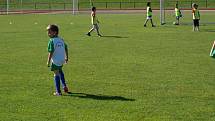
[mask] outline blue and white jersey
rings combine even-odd
[[[55,38],[51,38],[48,44],[48,52],[52,52],[53,54],[51,60],[52,63],[58,66],[62,66],[65,62],[65,57],[66,53],[65,50],[66,46],[63,40],[64,39],[62,39],[59,37],[53,37]]]

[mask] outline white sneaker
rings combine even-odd
[[[61,96],[63,94],[56,92],[54,92],[53,95],[56,96]]]

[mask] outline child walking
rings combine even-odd
[[[49,42],[48,43],[48,57],[47,64],[49,68],[51,65],[51,71],[53,71],[54,75],[54,79],[56,90],[54,93],[55,96],[59,96],[62,95],[60,87],[60,83],[61,81],[64,91],[64,92],[68,93],[68,89],[66,84],[64,74],[62,69],[63,65],[63,64],[68,62],[68,50],[67,46],[62,38],[58,37],[59,29],[57,25],[55,25],[51,24],[53,25],[48,25],[47,29],[47,33],[50,38]]]
[[[144,26],[145,28],[148,21],[149,19],[151,22],[152,27],[156,27],[155,26],[153,23],[152,19],[152,15],[151,2],[147,2],[147,16],[146,20],[144,24]]]
[[[194,3],[192,5],[192,9],[193,23],[193,31],[199,31],[199,26],[200,14],[198,9],[198,5]]]
[[[96,7],[92,7],[91,18],[92,27],[87,34],[89,36],[91,36],[91,32],[95,30],[96,30],[98,36],[101,37],[102,36],[99,32],[99,24],[98,26],[99,22],[96,16]]]

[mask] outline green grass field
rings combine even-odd
[[[215,38],[214,24],[205,24],[200,26],[201,32],[192,32],[192,25],[184,24],[180,26],[169,25],[159,26],[158,17],[154,17],[157,27],[153,28],[149,26],[146,28],[143,27],[145,16],[141,14],[97,14],[101,22],[101,32],[105,37],[97,37],[94,32],[90,38],[84,34],[90,29],[90,20],[89,15],[84,14],[75,16],[68,14],[59,14],[57,15],[10,15],[0,16],[1,35],[0,54],[0,121],[44,121],[48,120],[57,121],[57,120],[64,121],[215,121],[215,88],[214,59],[209,57],[209,53],[212,43]],[[55,91],[53,79],[53,74],[46,65],[47,55],[47,44],[49,39],[45,31],[46,26],[51,23],[55,23],[59,25],[60,29],[60,36],[63,36],[69,47],[69,51],[70,59],[68,64],[64,66],[64,70],[67,81],[72,94],[65,94],[60,97],[56,97],[51,94]],[[202,14],[202,21],[215,21],[214,12]],[[184,18],[183,22],[189,22],[191,18]]]

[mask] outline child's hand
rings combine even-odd
[[[68,61],[68,58],[65,58],[65,62],[67,65]]]
[[[50,63],[48,61],[47,63],[47,67],[50,67]]]

